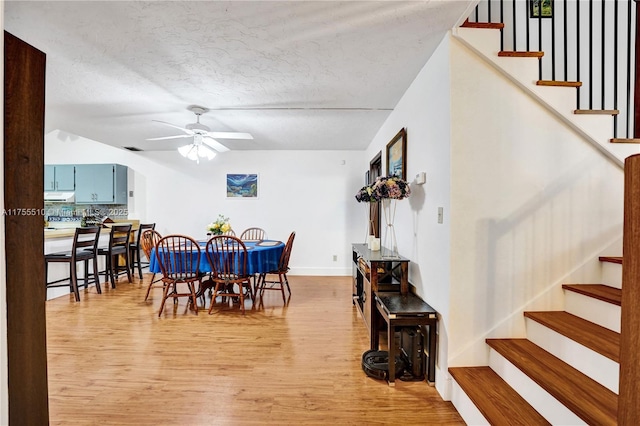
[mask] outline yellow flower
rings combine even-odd
[[[221,229],[223,233],[228,232],[231,228],[230,224],[228,223],[224,223],[221,227]]]

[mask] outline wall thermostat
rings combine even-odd
[[[416,184],[420,185],[425,184],[426,180],[426,174],[425,172],[421,172],[417,174],[415,179],[416,183]]]

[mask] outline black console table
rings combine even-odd
[[[388,382],[390,386],[395,386],[395,335],[396,327],[407,326],[419,326],[424,325],[428,326],[427,348],[428,352],[427,357],[427,380],[429,384],[435,384],[436,342],[437,338],[436,329],[438,320],[436,311],[419,297],[412,293],[406,295],[396,292],[376,292],[375,297],[376,309],[374,309],[374,317],[371,322],[372,326],[371,335],[371,349],[379,350],[379,338],[380,324],[379,317],[387,323],[388,333],[388,349],[389,355]]]
[[[353,302],[364,320],[365,324],[371,336],[372,318],[375,308],[375,300],[373,295],[379,291],[392,291],[404,294],[409,293],[408,276],[408,267],[409,259],[400,256],[386,257],[382,251],[370,251],[365,244],[353,244]]]

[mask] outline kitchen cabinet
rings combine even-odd
[[[44,174],[44,191],[75,191],[75,169],[74,165],[45,165]]]
[[[83,165],[76,165],[76,188],[75,192],[76,204],[127,204],[127,167],[119,164],[87,164]]]

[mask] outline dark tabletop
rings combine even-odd
[[[376,296],[385,309],[389,314],[393,314],[401,316],[406,315],[426,314],[437,313],[430,305],[425,302],[418,296],[412,293],[410,293],[404,296],[397,292],[377,292]]]

